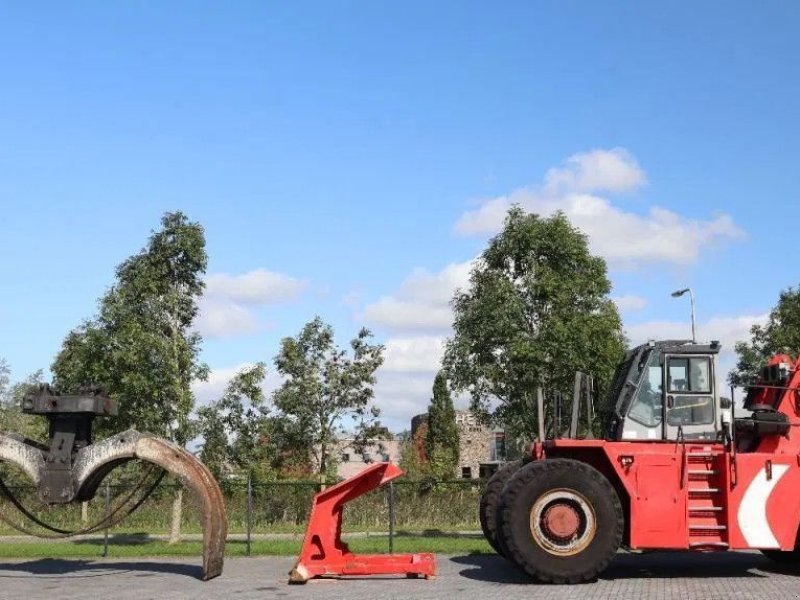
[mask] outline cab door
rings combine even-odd
[[[716,439],[717,433],[716,423],[715,380],[713,359],[707,355],[669,354],[665,356],[664,380],[665,399],[664,406],[665,439],[675,440],[681,437],[685,439]]]

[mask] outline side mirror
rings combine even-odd
[[[723,409],[729,409],[732,407],[732,403],[731,399],[723,397],[721,397],[720,400],[720,408]]]

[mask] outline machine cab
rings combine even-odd
[[[730,418],[721,407],[715,379],[715,359],[720,347],[718,341],[707,344],[668,340],[648,343],[628,351],[624,360],[618,367],[608,401],[615,406],[610,435],[613,440],[645,440],[716,439]]]

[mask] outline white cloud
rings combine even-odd
[[[381,408],[380,421],[392,431],[400,431],[410,428],[411,417],[426,412],[432,392],[432,387],[435,374],[431,373],[396,373],[386,372],[381,375],[375,387],[375,404]]]
[[[260,326],[256,315],[249,309],[236,303],[227,301],[203,298],[200,303],[199,312],[195,324],[197,331],[207,338],[214,338],[233,337],[257,332]]]
[[[444,351],[445,338],[436,336],[418,336],[414,337],[407,337],[389,338],[385,343],[385,361],[381,369],[382,372],[422,373],[435,373],[441,366],[441,361]]]
[[[569,158],[565,167],[549,171],[543,185],[518,189],[507,195],[485,201],[479,208],[464,213],[455,224],[455,231],[464,235],[495,233],[500,230],[509,207],[516,203],[528,211],[547,216],[563,211],[572,223],[588,235],[590,247],[609,261],[613,266],[631,268],[654,262],[690,264],[696,261],[702,248],[718,242],[741,239],[745,234],[727,214],[718,214],[704,220],[685,217],[661,207],[654,206],[642,214],[621,209],[605,198],[589,193],[593,191],[620,191],[632,189],[644,182],[644,175],[635,163],[625,162],[623,150],[597,151]]]
[[[589,192],[593,191],[626,192],[634,190],[646,183],[646,176],[632,155],[621,147],[608,150],[598,149],[576,154],[568,158],[561,167],[549,169],[545,176],[545,189],[552,193],[556,193],[561,190]]]
[[[257,307],[289,301],[300,295],[307,288],[307,281],[299,279],[280,273],[268,271],[264,269],[257,269],[238,275],[219,273],[209,275],[206,279],[206,286],[195,325],[198,332],[209,338],[231,337],[254,333],[264,328],[253,308]]]
[[[363,318],[369,323],[394,329],[411,330],[439,330],[448,328],[452,321],[452,313],[447,305],[433,305],[411,300],[401,300],[386,295],[364,309]]]
[[[206,279],[206,295],[214,297],[224,297],[234,301],[257,305],[277,303],[293,299],[307,288],[307,282],[281,273],[273,272],[262,269],[257,269],[238,275],[232,275],[225,273],[210,274]]]
[[[467,287],[472,266],[472,261],[449,264],[439,272],[433,273],[425,269],[418,268],[402,283],[400,288],[394,295],[384,296],[365,307],[362,318],[370,324],[389,328],[393,330],[416,331],[448,331],[452,324],[452,313],[449,303],[457,289]]]
[[[620,311],[625,312],[637,311],[643,309],[647,304],[647,299],[634,295],[623,295],[621,296],[612,297],[612,299]]]

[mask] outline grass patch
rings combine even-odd
[[[0,544],[0,558],[97,558],[101,556],[103,545],[102,540],[83,540],[71,542],[25,542]],[[487,553],[491,551],[487,542],[481,538],[465,537],[418,536],[400,535],[395,538],[394,549],[396,553],[419,552],[432,552],[446,554],[472,554]],[[183,542],[174,544],[146,539],[120,542],[112,538],[109,543],[109,556],[115,558],[171,556],[200,556],[202,552],[202,542]],[[252,542],[252,556],[293,556],[299,553],[301,542],[297,540],[258,540]],[[351,550],[357,553],[388,553],[388,536],[371,536],[347,540]],[[246,544],[242,541],[229,541],[226,546],[226,556],[246,556]]]

